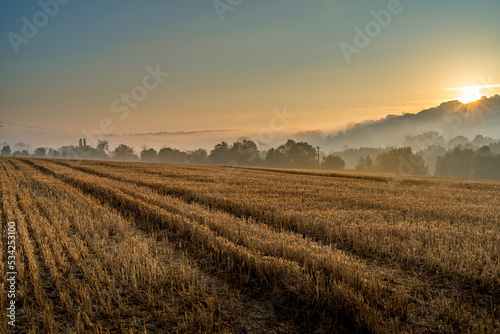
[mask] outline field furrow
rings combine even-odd
[[[270,169],[34,159],[0,159],[0,215],[3,221],[15,221],[18,229],[19,303],[23,310],[18,319],[25,324],[18,331],[47,332],[237,332],[241,333],[346,332],[401,333],[454,332],[484,333],[500,331],[500,184],[492,182]]]
[[[161,242],[137,232],[129,222],[83,195],[78,191],[40,173],[31,168],[25,174],[30,176],[29,184],[36,189],[36,196],[26,196],[34,206],[38,202],[38,208],[45,207],[44,212],[37,212],[41,217],[50,216],[50,220],[41,219],[38,223],[57,223],[60,230],[75,231],[75,234],[57,235],[54,242],[68,246],[79,240],[84,241],[67,254],[73,254],[72,275],[65,279],[58,277],[61,282],[58,286],[70,285],[71,291],[61,292],[59,305],[76,308],[74,319],[82,323],[81,330],[96,332],[105,327],[122,333],[125,328],[140,330],[147,328],[148,332],[181,331],[190,332],[199,330],[208,331],[224,331],[246,325],[237,323],[240,318],[255,327],[259,325],[270,328],[257,306],[253,304],[254,322],[251,317],[239,316],[242,308],[240,295],[229,292],[199,275],[198,271],[190,266],[189,262],[173,251],[168,241],[162,237]],[[55,198],[66,199],[68,206],[60,208]],[[140,314],[149,314],[147,325],[144,319],[139,323],[130,322],[141,318]],[[53,266],[60,265],[62,261],[53,260]],[[46,247],[50,248],[50,240],[44,239]],[[50,231],[50,225],[42,225],[45,230]],[[45,251],[44,256],[50,259],[52,255]],[[56,280],[56,272],[48,280]],[[25,194],[30,190],[20,188]],[[74,227],[70,230],[68,224]]]
[[[341,279],[341,281],[349,282],[353,285],[355,289],[364,292],[364,300],[379,300],[378,305],[379,309],[392,310],[388,314],[394,313],[401,319],[406,319],[408,311],[408,309],[412,309],[412,304],[407,301],[412,299],[415,303],[423,308],[428,308],[428,303],[436,303],[440,305],[441,309],[435,314],[428,314],[426,321],[419,320],[421,325],[430,326],[431,322],[437,325],[440,322],[435,319],[447,315],[446,321],[455,323],[459,323],[462,328],[474,328],[477,324],[476,317],[483,318],[487,318],[484,314],[475,312],[473,304],[468,306],[468,299],[461,299],[458,303],[456,299],[457,295],[436,297],[439,295],[443,295],[443,291],[434,291],[434,293],[430,293],[423,283],[413,278],[413,284],[408,284],[406,291],[402,292],[400,288],[393,283],[401,279],[397,276],[380,278],[381,277],[369,272],[366,277],[373,276],[369,279],[363,279],[364,276],[359,269],[353,270],[349,266],[344,266],[344,275]],[[216,232],[220,234],[223,229],[224,237],[228,237],[228,231],[239,231],[234,238],[229,236],[229,240],[239,240],[240,245],[245,238],[247,249],[250,244],[252,249],[260,250],[264,249],[254,240],[259,239],[264,239],[270,241],[266,244],[274,244],[272,241],[272,234],[267,231],[265,235],[258,236],[251,241],[247,238],[256,232],[248,230],[242,232],[242,226],[257,226],[247,222],[243,222],[238,226],[231,226],[231,216],[225,216],[217,219],[224,222],[225,227],[216,227]],[[381,289],[377,289],[375,284],[367,289],[356,285],[359,279],[347,276],[346,273],[356,273],[357,277],[361,277],[361,281],[367,282],[368,286],[370,286],[370,281],[374,282],[378,279],[380,282],[387,281],[393,282],[392,288],[400,293],[395,296],[393,301],[390,297],[391,293],[377,293]],[[113,190],[124,186],[112,181],[95,178],[85,179],[90,177],[82,175],[82,179],[78,186],[81,187],[88,187],[87,183],[99,184],[101,186],[108,184],[108,189],[99,191],[103,194],[113,192]],[[154,204],[162,203],[161,197],[155,199],[154,192],[149,193],[143,189],[136,193],[144,194],[142,204],[131,205],[131,201],[120,205],[128,208],[135,207],[143,207],[147,206],[147,202],[157,202]],[[311,263],[316,270],[321,269],[317,267],[314,256],[307,255],[308,251],[304,251],[310,262],[307,264],[299,261],[299,265],[302,265],[302,272],[310,271]],[[184,213],[188,212],[193,218],[194,206],[182,208],[182,203],[178,203],[170,204],[169,210],[177,210]],[[64,167],[51,166],[59,172],[59,177],[64,174]],[[309,244],[301,249],[311,248],[313,250],[308,254],[314,254],[315,252],[311,244],[318,245],[309,240]],[[198,222],[203,213],[205,217],[219,214],[206,212],[198,214]],[[79,173],[75,171],[71,172],[66,170],[65,177],[69,177],[68,175],[74,176]],[[281,249],[271,255],[283,254],[283,249]],[[351,258],[343,263],[355,263],[354,259]],[[428,302],[424,302],[424,298],[434,295]],[[408,291],[415,296],[412,298],[408,298],[408,294],[405,295]],[[465,315],[469,315],[470,321],[463,321]],[[291,244],[290,250],[297,248],[297,244]],[[96,188],[89,189],[89,192],[96,193]],[[143,219],[151,221],[150,217],[146,216]],[[413,314],[422,314],[421,310],[416,313],[414,311]],[[487,320],[486,322],[478,326],[488,325]],[[386,305],[379,304],[382,299]],[[340,278],[337,276],[333,278],[335,281]],[[281,236],[286,239],[286,233]],[[407,277],[406,280],[407,283],[411,279]],[[207,218],[203,221],[207,224]],[[416,307],[411,311],[418,310]],[[394,306],[392,308],[387,306],[388,305]],[[136,197],[141,197],[141,195],[136,195]],[[332,285],[332,280],[328,284]],[[415,319],[415,324],[417,323],[417,319]],[[457,314],[458,317],[452,316]],[[376,306],[378,302],[374,302]]]
[[[382,293],[363,279],[358,279],[365,288],[361,290],[349,288],[346,284],[339,280],[331,279],[319,272],[314,275],[307,275],[301,265],[296,262],[285,259],[266,256],[259,251],[240,246],[222,236],[216,234],[206,226],[198,224],[177,214],[173,214],[158,207],[135,199],[128,195],[119,192],[110,187],[105,187],[106,182],[99,184],[83,179],[79,179],[69,170],[64,171],[64,167],[55,167],[55,169],[46,171],[69,182],[104,201],[108,201],[112,206],[126,213],[135,215],[136,221],[141,221],[146,224],[144,228],[152,231],[156,229],[165,230],[171,230],[173,237],[178,234],[190,244],[194,242],[199,244],[199,248],[203,249],[205,260],[223,271],[219,274],[244,284],[255,283],[257,288],[263,287],[268,291],[273,291],[277,289],[286,293],[289,307],[296,303],[306,305],[306,315],[302,314],[305,310],[297,309],[298,316],[314,316],[318,310],[333,312],[343,311],[350,318],[357,316],[357,325],[369,328],[376,323],[384,324],[389,328],[399,321],[397,317],[385,322],[377,309],[370,306],[366,302],[361,291],[367,293]],[[391,312],[386,312],[385,317],[390,316]],[[364,277],[359,272],[357,277]],[[46,165],[41,169],[47,169]]]
[[[207,182],[183,182],[177,185],[174,179],[147,176],[138,172],[118,173],[113,170],[114,166],[106,168],[101,165],[97,168],[80,165],[74,168],[104,177],[127,181],[137,185],[147,186],[164,195],[179,197],[188,202],[195,202],[228,212],[240,217],[250,217],[256,221],[265,223],[279,230],[285,229],[302,234],[360,256],[380,262],[395,262],[395,266],[407,268],[407,271],[440,276],[441,280],[454,281],[456,286],[468,286],[489,295],[493,286],[493,295],[500,293],[500,272],[496,264],[500,262],[500,236],[494,232],[498,227],[498,210],[492,210],[492,206],[483,205],[488,209],[476,209],[475,217],[481,217],[481,223],[468,220],[470,210],[460,207],[460,211],[453,207],[447,209],[456,219],[444,219],[419,217],[413,218],[405,217],[391,206],[384,210],[365,207],[374,195],[379,203],[392,202],[399,196],[388,195],[386,189],[370,192],[370,186],[365,184],[363,189],[358,189],[358,179],[352,184],[344,185],[348,190],[339,195],[341,204],[337,204],[326,189],[320,193],[328,196],[310,199],[315,194],[305,190],[301,181],[279,180],[277,188],[269,189],[263,181],[255,182],[245,175],[246,186],[237,188],[230,181],[232,176],[224,175],[223,189],[216,189],[206,186]],[[433,203],[428,212],[446,210],[447,203]],[[497,189],[494,185],[492,191],[484,196],[488,201],[495,203]],[[401,197],[416,197],[412,188],[399,190]],[[267,192],[274,204],[259,204],[263,197],[261,192]],[[363,193],[370,193],[369,199],[357,199],[352,194]],[[418,199],[423,201],[432,196],[424,192]],[[350,208],[353,201],[362,203]],[[477,198],[474,192],[469,200]],[[291,193],[289,189],[294,187],[298,188]],[[314,185],[321,189],[324,185]],[[238,188],[245,188],[244,193]]]

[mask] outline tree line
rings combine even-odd
[[[135,161],[180,164],[256,166],[261,167],[310,169],[317,169],[341,171],[345,169],[346,163],[340,154],[325,154],[307,142],[299,142],[289,139],[283,144],[265,151],[260,151],[256,143],[247,139],[242,139],[229,144],[224,141],[215,145],[210,152],[202,148],[190,151],[182,151],[176,148],[164,147],[158,151],[153,148],[143,148],[139,154],[135,153],[132,147],[122,144],[110,151],[108,141],[99,141],[95,148],[88,145],[80,146],[64,146],[57,150],[40,147],[35,149],[34,153],[30,154],[27,150],[11,152],[10,146],[6,145],[1,149],[1,156],[9,156],[51,158],[85,159],[127,161]],[[476,150],[470,146],[459,145],[450,150],[433,150],[435,156],[434,175],[440,177],[478,178],[489,179],[500,179],[500,154],[492,152],[491,144],[482,146]],[[414,153],[413,148],[409,147],[378,149],[372,148],[350,149],[344,152],[354,156],[358,152],[358,157],[355,170],[360,172],[400,174],[407,175],[430,175],[429,166],[424,158],[425,154],[430,155],[424,149]],[[359,152],[368,154],[359,156]]]
[[[115,149],[110,150],[108,141],[99,141],[95,148],[89,145],[70,146],[63,146],[57,150],[50,148],[38,147],[32,155],[26,150],[11,152],[10,146],[5,145],[0,152],[4,156],[51,158],[82,159],[154,162],[180,164],[198,164],[231,165],[289,168],[320,168],[332,170],[344,170],[345,162],[340,158],[331,154],[322,154],[318,161],[318,152],[315,147],[305,142],[297,142],[290,139],[284,144],[266,151],[260,151],[256,143],[247,139],[242,139],[229,144],[224,141],[215,145],[210,152],[201,148],[190,151],[182,151],[176,148],[164,147],[158,151],[153,148],[142,148],[139,154],[135,153],[132,147],[122,144],[118,145]]]
[[[500,154],[494,153],[489,145],[484,145],[477,149],[459,145],[450,150],[442,152],[436,159],[434,176],[441,177],[471,178],[500,180]],[[410,147],[389,149],[381,152],[373,159],[368,155],[359,158],[355,169],[360,172],[423,175],[429,175],[429,169],[425,162],[423,155],[424,151],[413,153]]]

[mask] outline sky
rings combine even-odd
[[[35,146],[58,146],[77,143],[79,137],[87,137],[91,143],[104,135],[113,142],[133,138],[129,134],[167,132],[164,136],[143,137],[135,146],[164,144],[181,148],[213,146],[219,140],[245,136],[258,137],[262,142],[300,131],[321,130],[328,134],[344,128],[349,123],[409,112],[416,112],[468,94],[493,95],[500,92],[500,19],[500,1],[496,0],[400,0],[378,1],[223,0],[187,1],[183,0],[105,1],[50,0],[32,1],[3,0],[0,7],[0,143],[28,142]],[[469,86],[488,86],[470,92]]]

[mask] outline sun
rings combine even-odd
[[[457,99],[463,104],[467,104],[478,100],[481,99],[480,89],[483,88],[480,86],[471,86],[467,87],[463,87],[462,89],[464,92],[462,96]]]

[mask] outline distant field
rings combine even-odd
[[[0,158],[0,211],[2,225],[0,278],[2,291],[7,289],[7,222],[16,222],[17,310],[15,333],[163,333],[167,332],[286,333],[333,333],[338,332],[411,333],[492,333],[500,331],[500,182],[289,170],[37,159]],[[6,308],[2,306],[0,332],[7,332]],[[8,295],[1,293],[1,304],[6,305]]]

